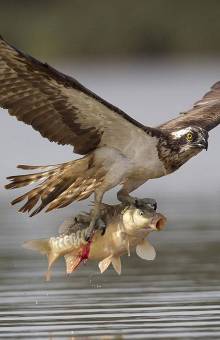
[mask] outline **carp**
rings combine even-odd
[[[48,281],[50,278],[52,265],[59,257],[64,256],[66,264],[66,273],[70,274],[77,268],[82,261],[91,260],[99,261],[98,266],[102,274],[111,264],[117,273],[121,275],[121,263],[120,256],[126,254],[130,255],[130,251],[135,248],[138,256],[145,260],[153,260],[156,255],[155,249],[146,238],[151,231],[159,231],[163,229],[166,223],[166,217],[161,214],[156,212],[153,208],[146,206],[142,208],[131,206],[124,207],[124,204],[112,205],[108,205],[103,203],[101,209],[101,218],[107,228],[103,236],[100,230],[96,230],[89,241],[85,240],[86,234],[91,218],[91,214],[80,214],[64,221],[60,228],[60,235],[47,239],[26,241],[23,246],[29,249],[36,250],[43,254],[47,255],[48,259],[48,270],[46,276]]]

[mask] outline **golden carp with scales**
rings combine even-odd
[[[104,235],[102,235],[100,230],[97,230],[89,241],[85,241],[86,232],[90,222],[91,216],[88,214],[82,214],[64,221],[60,228],[61,234],[56,237],[52,237],[48,239],[26,241],[23,246],[29,249],[36,250],[48,256],[48,271],[46,277],[48,281],[50,278],[50,270],[52,265],[59,257],[64,256],[66,264],[66,273],[70,274],[77,268],[82,261],[89,260],[98,260],[101,273],[105,271],[111,263],[118,274],[121,274],[121,263],[120,256],[126,254],[130,255],[130,250],[136,248],[136,252],[139,257],[146,260],[153,260],[156,255],[155,249],[146,238],[151,231],[159,231],[163,229],[166,223],[166,217],[150,207],[138,208],[132,206],[124,207],[123,204],[113,205],[102,204],[101,213],[101,218],[107,227]]]

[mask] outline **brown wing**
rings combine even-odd
[[[84,155],[98,146],[105,145],[115,147],[119,149],[123,148],[132,138],[137,139],[140,134],[143,134],[154,129],[147,128],[133,119],[122,111],[96,95],[87,89],[74,79],[59,72],[53,68],[19,51],[11,46],[0,37],[0,106],[8,110],[11,115],[15,116],[20,120],[32,126],[35,130],[39,131],[42,136],[60,144],[68,144],[74,146],[74,151]]]
[[[202,127],[208,131],[220,124],[220,82],[217,82],[212,86],[210,91],[204,95],[202,99],[195,103],[192,109],[186,112],[182,113],[176,118],[169,121],[165,123],[160,126],[161,129],[169,129],[174,130],[184,128],[191,125],[192,126],[194,125]]]

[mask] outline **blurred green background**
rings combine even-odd
[[[202,54],[207,55],[220,53],[220,1],[216,0],[117,0],[106,1],[102,0],[42,1],[9,0],[0,2],[0,20],[1,34],[11,42],[39,57],[69,58],[116,58],[125,57],[136,58],[146,56],[181,56]]]

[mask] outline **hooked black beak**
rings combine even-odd
[[[198,146],[199,147],[206,150],[207,152],[208,148],[208,140],[203,139],[202,141],[201,141],[197,144]]]

